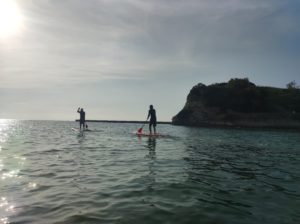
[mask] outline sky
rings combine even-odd
[[[243,78],[248,77],[250,81],[260,86],[284,87],[293,80],[300,84],[300,0],[294,0],[118,0],[0,0],[0,118],[23,119],[74,120],[80,116],[75,112],[79,106],[86,110],[86,119],[145,120],[151,103],[156,110],[159,121],[170,121],[183,107],[190,89],[199,82],[208,85],[213,83],[226,82],[232,78]]]

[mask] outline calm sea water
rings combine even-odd
[[[134,124],[89,123],[91,131],[82,135],[74,132],[70,128],[79,126],[74,122],[0,120],[0,223],[202,223],[239,224],[258,223],[283,224],[300,223],[300,133],[293,132],[192,128],[167,125],[158,125],[159,132],[170,135],[162,138],[138,137],[130,134],[141,126]]]

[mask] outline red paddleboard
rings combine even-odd
[[[152,133],[152,134],[149,133],[137,132],[132,133],[140,137],[164,137],[165,135],[158,133],[154,133],[156,134]]]

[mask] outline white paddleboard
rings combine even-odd
[[[81,133],[82,132],[86,130],[81,130],[78,128],[71,128],[71,130],[77,133]]]

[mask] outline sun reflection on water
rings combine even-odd
[[[2,173],[1,178],[3,180],[7,179],[8,178],[16,178],[20,176],[18,176],[19,170],[13,170],[8,172]]]
[[[4,218],[0,218],[0,223],[3,224],[8,224],[9,222],[8,223],[8,218],[6,217],[2,217]]]
[[[8,213],[12,213],[15,212],[15,206],[13,204],[9,203],[6,197],[1,197],[0,202],[0,224],[8,224],[9,222],[8,215],[7,217]]]
[[[3,165],[4,166],[1,158],[0,160],[0,171],[4,170],[3,169]]]
[[[13,135],[15,128],[16,120],[4,119],[0,119],[0,183],[5,185],[0,185],[0,224],[6,224],[10,223],[9,217],[11,217],[12,213],[15,213],[15,205],[11,203],[3,192],[3,188],[5,193],[5,187],[14,183],[16,178],[20,178],[19,171],[20,173],[20,169],[24,164],[26,158],[18,155],[12,154],[12,150],[4,150],[12,148],[6,146],[7,142],[9,142],[9,138]]]
[[[8,137],[8,132],[11,127],[15,122],[15,120],[9,119],[0,119],[0,144],[3,143],[6,142],[6,141]],[[0,147],[0,152],[2,148],[1,144]]]
[[[29,190],[30,189],[36,189],[37,187],[37,183],[33,182],[29,182],[27,186]]]

